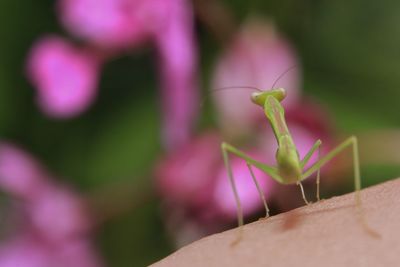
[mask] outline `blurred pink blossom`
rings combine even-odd
[[[52,36],[40,39],[33,47],[30,52],[27,65],[27,69],[29,78],[37,90],[39,106],[47,115],[60,118],[73,116],[78,114],[85,110],[93,101],[97,93],[97,88],[100,63],[98,58],[87,50],[77,48],[68,42],[61,38]]]
[[[191,127],[194,125],[194,120],[197,114],[199,105],[197,81],[197,49],[194,36],[193,13],[191,6],[187,0],[170,0],[168,17],[164,22],[163,27],[159,28],[155,35],[156,44],[158,48],[160,59],[160,65],[163,112],[163,139],[164,143],[168,149],[174,149],[178,146],[189,140]]]
[[[303,158],[315,142],[319,139],[322,141],[321,150],[321,156],[329,152],[333,147],[336,137],[333,120],[330,115],[324,107],[320,105],[314,100],[305,98],[299,101],[288,109],[285,114],[289,128],[299,152],[301,158]],[[310,167],[318,158],[318,153],[314,153],[307,165],[306,168]],[[332,164],[328,164],[322,169],[329,169]]]
[[[42,236],[46,236],[46,239],[53,242],[58,242],[81,236],[85,236],[91,229],[91,223],[89,217],[89,211],[80,197],[73,191],[64,187],[52,185],[42,189],[39,195],[33,200],[26,204],[27,213],[31,221],[31,226],[35,228],[35,231],[40,232]]]
[[[226,225],[235,222],[237,217],[237,208],[232,189],[221,153],[220,147],[222,138],[216,132],[209,132],[194,138],[179,149],[174,151],[161,160],[155,172],[157,186],[160,194],[163,198],[166,224],[178,247],[189,243],[208,234],[226,229]],[[230,160],[245,217],[257,213],[262,209],[263,205],[245,161],[230,154]],[[253,167],[254,172],[267,200],[271,199],[275,183],[265,174]],[[249,152],[262,162],[271,161],[263,151]]]
[[[15,238],[14,240],[10,240],[0,245],[0,266],[5,267],[13,267],[17,266],[22,267],[48,267],[47,254],[40,245],[31,238],[27,237],[23,238]]]
[[[186,206],[201,206],[208,202],[212,194],[210,188],[214,182],[214,176],[221,163],[221,157],[220,150],[221,138],[215,133],[210,132],[202,135],[194,139],[169,155],[159,163],[156,169],[157,186],[159,191],[165,198],[168,202],[177,203]]]
[[[21,149],[8,143],[0,143],[0,188],[10,194],[19,198],[28,199],[32,199],[37,195],[44,183],[47,175],[40,164],[30,155]]]
[[[225,87],[246,86],[256,87],[262,90],[269,90],[276,80],[277,82],[274,87],[284,87],[287,91],[287,97],[283,102],[284,107],[289,107],[298,101],[300,94],[300,69],[297,56],[289,43],[282,37],[276,31],[272,24],[264,22],[260,20],[251,20],[245,24],[237,34],[217,62],[211,88],[216,89]],[[234,88],[231,90],[217,91],[213,94],[216,104],[216,108],[218,112],[219,120],[222,130],[229,135],[237,136],[243,134],[248,134],[251,129],[263,119],[263,112],[249,100],[250,98],[251,90]],[[293,67],[288,73],[284,72]],[[283,76],[278,80],[281,75]]]
[[[126,46],[126,45],[143,38],[143,32],[140,27],[133,26],[133,22],[131,16],[132,11],[130,1],[124,0],[62,0],[58,2],[58,9],[61,20],[66,28],[74,34],[80,37],[96,43],[103,46]]]
[[[23,236],[14,238],[14,239],[0,245],[0,267],[72,267],[97,267],[102,266],[96,254],[88,243],[84,241],[74,241],[69,243],[65,246],[55,246],[47,244],[35,236],[27,234]]]
[[[61,20],[65,27],[71,32],[77,36],[104,47],[115,48],[128,47],[141,41],[148,35],[147,25],[152,24],[148,17],[147,3],[153,1],[138,0],[60,0],[58,4],[58,9]]]
[[[189,140],[189,136],[197,113],[198,100],[197,75],[197,52],[194,33],[194,17],[191,3],[186,0],[58,0],[58,11],[61,21],[68,30],[88,43],[101,49],[103,53],[115,56],[139,45],[147,42],[155,46],[160,58],[159,63],[163,125],[163,142],[167,149],[174,149]],[[70,117],[79,114],[89,106],[95,97],[98,78],[99,60],[86,51],[76,49],[59,38],[52,37],[39,42],[34,48],[28,64],[29,76],[39,93],[39,104],[48,115],[56,117]]]
[[[156,171],[157,185],[161,194],[164,198],[166,202],[170,203],[176,210],[178,206],[191,211],[192,216],[209,223],[211,222],[215,223],[219,220],[224,222],[233,220],[237,215],[236,204],[221,153],[221,138],[215,133],[206,133],[194,139],[190,142],[161,161]],[[262,203],[245,161],[230,154],[231,164],[238,190],[246,215],[252,214],[257,211],[262,207]],[[266,198],[271,197],[274,182],[266,175],[257,169],[253,168],[255,174],[260,185],[265,190]],[[263,162],[270,162],[272,158],[267,158],[262,150],[248,153]]]
[[[14,234],[0,244],[0,266],[43,267],[60,267],[75,266],[90,267],[100,266],[97,255],[93,252],[88,240],[92,228],[90,214],[83,199],[76,193],[65,186],[57,184],[51,180],[47,171],[30,155],[14,145],[7,143],[0,143],[0,190],[6,193],[9,197],[15,198],[13,206],[19,209],[13,212],[20,215],[14,217]]]

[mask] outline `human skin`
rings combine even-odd
[[[355,204],[354,193],[336,197],[306,206],[262,220],[245,225],[241,232],[238,228],[204,238],[180,249],[176,252],[162,260],[152,265],[153,267],[184,266],[275,266],[400,266],[400,178],[361,191],[363,212],[366,223],[374,232],[370,231],[363,225]],[[240,237],[240,241],[234,243]]]

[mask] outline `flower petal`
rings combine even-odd
[[[258,20],[254,20],[245,24],[224,53],[217,62],[212,84],[212,88],[216,89],[225,87],[246,86],[256,87],[263,90],[269,90],[272,85],[277,81],[275,87],[282,87],[286,89],[289,94],[282,104],[286,107],[293,105],[297,101],[300,93],[300,69],[297,56],[288,42],[276,33],[272,25]],[[260,107],[253,104],[250,100],[251,90],[234,88],[232,90],[216,91],[213,95],[219,115],[219,121],[224,132],[233,135],[239,135],[249,133],[264,115]],[[292,67],[294,67],[290,72],[284,73]],[[278,80],[280,75],[284,75]]]
[[[38,103],[42,110],[48,115],[53,117],[62,118],[71,117],[79,114],[88,108],[96,96],[98,79],[99,63],[95,56],[84,50],[80,50],[74,47],[63,39],[56,37],[48,37],[40,40],[35,44],[30,53],[27,65],[28,75],[31,81],[38,91]]]

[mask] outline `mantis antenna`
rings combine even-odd
[[[245,89],[256,90],[260,92],[264,91],[254,86],[227,86],[229,87],[224,87],[213,89],[212,92],[219,91],[221,91],[231,89]],[[292,70],[297,67],[297,65],[293,65],[285,70],[284,72],[279,75],[270,88],[273,89],[274,87],[280,79],[284,77],[286,74]]]
[[[222,91],[233,89],[242,89],[255,90],[259,92],[263,92],[263,90],[253,86],[229,86],[225,87],[222,87],[214,89],[209,94],[217,92]],[[280,79],[284,77],[287,73],[297,67],[297,65],[293,65],[285,70],[284,72],[279,75],[270,88],[273,89],[274,87]],[[203,106],[205,102],[205,101],[209,95],[208,95],[203,98],[204,99],[200,102],[200,106]]]
[[[256,87],[250,86],[227,86],[229,87],[224,87],[218,88],[211,90],[211,92],[205,96],[203,98],[201,102],[200,101],[200,106],[201,108],[204,104],[206,100],[210,95],[210,94],[226,90],[237,89],[242,89],[255,90],[261,92],[262,92],[262,90]]]
[[[272,83],[271,89],[275,88],[274,87],[281,78],[283,78],[286,74],[298,66],[296,65],[294,65],[292,66],[287,69],[277,78],[273,84]]]
[[[224,87],[213,89],[212,92],[221,91],[231,89],[245,89],[256,90],[260,92],[262,92],[262,90],[256,87],[250,86],[230,86],[228,87]]]

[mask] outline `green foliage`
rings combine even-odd
[[[155,199],[153,201],[142,206],[131,213],[109,222],[104,227],[100,236],[101,245],[101,249],[108,260],[109,266],[117,267],[136,266],[146,266],[158,260],[172,252],[170,245],[167,240],[163,226],[162,220],[159,216],[159,204]]]

